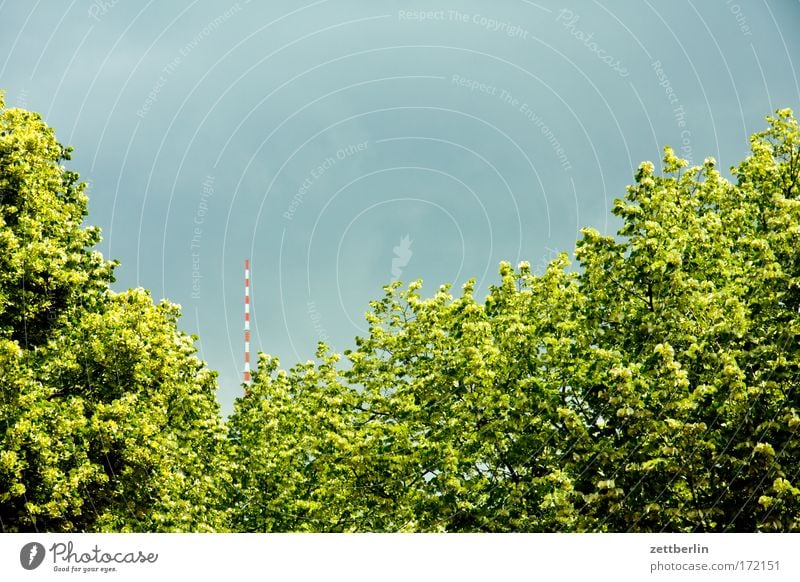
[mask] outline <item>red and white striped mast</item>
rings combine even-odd
[[[244,383],[250,385],[251,381],[250,362],[250,268],[249,259],[245,259],[245,299],[244,330],[245,351],[244,360]]]

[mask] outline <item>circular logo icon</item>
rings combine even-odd
[[[45,549],[43,545],[37,542],[30,542],[23,546],[20,552],[20,562],[23,568],[27,570],[33,570],[40,566],[45,557]]]

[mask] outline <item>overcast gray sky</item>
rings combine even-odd
[[[340,352],[366,331],[363,314],[389,281],[423,279],[428,293],[446,281],[459,286],[473,276],[484,293],[495,280],[499,260],[527,260],[540,271],[557,250],[572,251],[581,226],[616,231],[609,210],[642,160],[658,160],[665,144],[696,164],[711,154],[726,169],[746,155],[749,134],[764,128],[764,116],[779,107],[799,108],[800,1],[534,2],[526,0],[413,2],[336,0],[247,2],[95,0],[0,1],[0,84],[9,105],[40,111],[62,141],[76,148],[71,167],[90,183],[90,222],[104,229],[103,253],[121,261],[116,289],[142,286],[183,306],[182,328],[200,335],[201,356],[220,373],[220,399],[226,414],[241,391],[244,259],[253,264],[253,348],[279,356],[285,366],[312,358],[317,340],[324,339]]]

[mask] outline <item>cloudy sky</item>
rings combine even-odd
[[[115,288],[144,287],[183,306],[182,329],[200,335],[200,354],[220,375],[220,399],[226,414],[241,391],[244,259],[252,259],[253,349],[279,356],[284,366],[312,358],[319,339],[341,352],[366,332],[363,314],[389,281],[422,279],[429,293],[445,282],[457,289],[471,277],[483,293],[496,281],[498,262],[527,260],[540,272],[556,251],[571,251],[583,225],[613,234],[617,226],[609,212],[642,160],[659,160],[665,144],[696,164],[713,155],[725,169],[746,156],[749,134],[764,128],[764,116],[780,107],[799,109],[800,1],[602,2],[322,0],[264,1],[0,0],[0,84],[9,105],[37,110],[75,152],[71,165],[90,185],[90,222],[104,229],[103,254],[121,260]]]

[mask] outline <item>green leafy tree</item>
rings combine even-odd
[[[558,343],[566,330],[556,322],[575,289],[562,267],[565,261],[561,256],[542,277],[534,277],[525,263],[517,274],[508,264],[501,265],[502,284],[493,289],[483,305],[473,298],[472,281],[455,300],[444,286],[430,300],[419,297],[420,282],[411,284],[407,291],[399,292],[395,283],[368,316],[371,336],[358,340],[358,348],[349,354],[353,366],[345,374],[350,382],[362,386],[363,407],[370,413],[363,427],[367,436],[362,441],[360,486],[371,493],[368,503],[383,508],[385,517],[374,524],[381,529],[440,531],[512,531],[576,527],[574,505],[578,500],[568,476],[560,468],[564,457],[570,453],[561,445],[569,434],[579,439],[581,431],[559,379],[546,366],[546,345]]]
[[[584,269],[579,283],[587,301],[579,360],[603,362],[599,375],[578,374],[573,383],[591,411],[607,420],[592,453],[599,455],[576,486],[588,496],[584,511],[596,516],[603,528],[618,530],[723,531],[798,530],[798,396],[798,265],[796,251],[800,228],[796,183],[800,164],[797,123],[787,109],[768,119],[769,129],[752,137],[752,154],[733,171],[739,182],[733,185],[720,175],[712,158],[691,169],[667,147],[663,176],[655,176],[652,163],[642,163],[625,200],[616,200],[614,212],[624,220],[621,242],[586,229],[576,254]],[[616,499],[606,501],[591,486],[610,475],[615,479]]]
[[[500,282],[481,303],[474,299],[471,281],[455,299],[445,286],[427,300],[418,295],[422,283],[392,284],[367,315],[370,333],[346,354],[350,366],[334,370],[334,357],[320,352],[322,360],[279,373],[276,361],[265,357],[249,396],[239,402],[230,426],[242,460],[237,469],[236,521],[248,530],[473,531],[794,531],[800,530],[799,419],[800,262],[800,133],[790,110],[780,110],[751,141],[752,154],[733,170],[735,184],[722,177],[713,158],[693,168],[666,147],[660,175],[650,161],[640,165],[633,183],[612,210],[623,222],[616,238],[585,228],[575,253],[580,268],[573,272],[565,254],[556,258],[541,277],[532,274],[528,265],[500,265]]]
[[[87,213],[83,183],[60,164],[70,155],[35,113],[5,108],[0,95],[0,528],[5,531],[582,531],[800,531],[800,422],[798,388],[800,365],[800,130],[790,110],[779,110],[751,140],[752,154],[732,170],[736,183],[724,179],[712,158],[693,168],[666,147],[661,173],[645,161],[613,211],[623,224],[615,237],[584,228],[575,253],[580,268],[574,271],[563,253],[539,276],[526,264],[500,266],[500,282],[479,302],[469,281],[456,298],[445,285],[429,298],[420,296],[421,282],[389,285],[367,314],[370,333],[346,353],[347,367],[321,343],[316,360],[280,371],[277,359],[262,355],[246,397],[239,399],[225,428],[214,397],[215,375],[195,356],[193,338],[178,331],[179,308],[166,301],[155,305],[146,291],[110,292],[114,265],[93,249],[100,231],[80,226]]]
[[[397,283],[387,288],[387,297],[372,304],[370,337],[358,339],[358,349],[347,353],[351,364],[347,372],[335,367],[337,358],[321,344],[318,363],[308,362],[283,372],[275,359],[263,355],[246,397],[240,398],[229,421],[234,469],[230,499],[234,529],[248,531],[507,531],[575,526],[574,502],[579,500],[558,463],[565,453],[551,438],[555,430],[575,430],[575,416],[565,407],[566,395],[538,370],[536,360],[519,367],[516,360],[528,341],[544,344],[539,332],[552,328],[550,319],[527,323],[530,313],[555,313],[564,299],[555,293],[571,276],[554,266],[546,277],[516,276],[508,265],[503,265],[504,285],[493,290],[491,306],[485,307],[474,301],[470,282],[455,302],[444,287],[433,299],[421,300],[418,283],[401,292]],[[532,293],[517,293],[520,277],[541,291],[536,302]],[[553,329],[549,339],[564,332]]]
[[[112,281],[113,262],[104,261],[100,253],[91,249],[100,239],[99,229],[94,227],[80,228],[87,213],[87,195],[77,173],[65,169],[61,162],[69,160],[71,149],[61,146],[56,140],[53,130],[43,123],[39,114],[16,108],[6,108],[0,95],[0,334],[28,349],[45,343],[51,329],[66,322],[71,312],[77,308],[90,307],[101,301],[108,284]]]
[[[353,443],[357,441],[359,396],[356,391],[342,384],[340,374],[335,365],[339,357],[329,353],[323,343],[318,351],[319,365],[312,362],[297,365],[288,371],[278,370],[279,360],[262,355],[246,396],[238,400],[228,425],[231,440],[232,476],[228,498],[231,511],[231,523],[234,530],[252,532],[290,531],[352,531],[360,528],[364,506],[352,499],[356,487],[353,467],[357,464],[351,456]]]
[[[6,109],[0,94],[0,391],[0,529],[6,531],[206,531],[226,527],[226,512],[218,494],[226,477],[225,435],[214,394],[216,377],[194,355],[193,339],[177,329],[178,307],[167,302],[154,305],[148,293],[140,289],[118,294],[109,290],[114,265],[91,248],[99,241],[99,229],[82,227],[88,201],[78,175],[60,165],[69,155],[37,114],[18,109]]]

